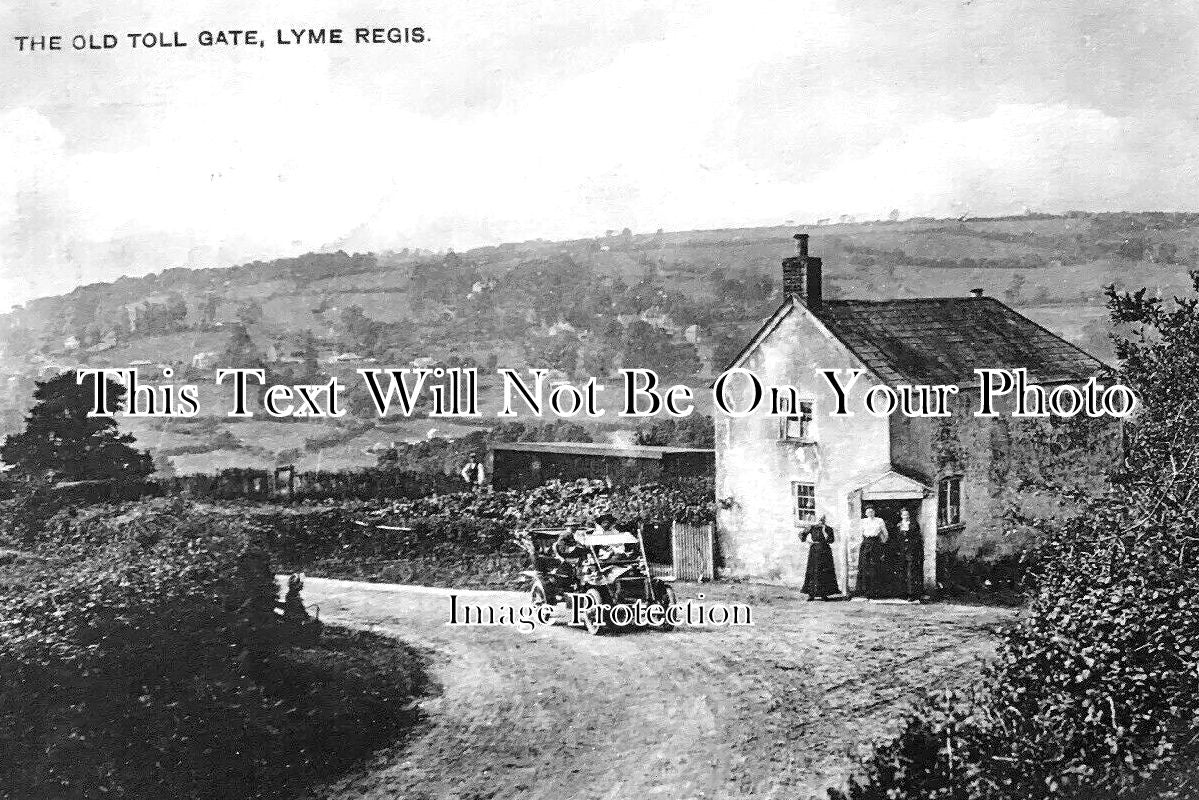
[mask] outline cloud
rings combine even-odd
[[[1159,130],[1181,130],[1172,120],[1111,117],[1094,109],[1078,109],[1063,105],[1008,104],[983,117],[965,120],[942,117],[931,118],[881,142],[862,157],[843,160],[802,185],[804,195],[823,199],[827,216],[840,210],[882,217],[890,206],[934,215],[1019,213],[1025,206],[1041,209],[1111,209],[1194,208],[1199,201],[1199,192],[1186,176],[1195,176],[1198,136],[1192,131],[1163,141]]]
[[[197,30],[201,27],[422,24],[433,40],[421,48],[267,48],[250,52],[191,48],[173,53],[130,52],[17,58],[0,52],[0,151],[17,168],[0,174],[0,276],[7,297],[19,300],[89,282],[183,265],[211,266],[325,248],[466,247],[502,240],[572,237],[628,226],[636,230],[764,224],[850,213],[867,216],[1013,212],[1027,206],[1044,209],[1194,208],[1199,131],[1189,82],[1199,50],[1199,7],[1184,3],[978,2],[744,3],[676,2],[648,8],[632,0],[584,8],[539,0],[413,5],[400,15],[371,0],[356,0],[332,13],[315,0],[293,3],[282,20],[276,5],[225,0],[183,10],[140,2],[70,15],[59,9],[0,11],[0,25],[12,30]]]

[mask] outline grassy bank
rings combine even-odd
[[[282,798],[329,779],[376,747],[395,739],[414,721],[413,700],[427,689],[420,655],[399,640],[329,627],[318,637],[275,612],[278,595],[266,551],[252,527],[241,520],[210,514],[179,501],[157,501],[61,513],[46,521],[32,551],[0,560],[0,796],[16,798]]]

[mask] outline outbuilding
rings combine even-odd
[[[713,449],[565,442],[517,442],[491,445],[489,454],[491,482],[494,488],[501,489],[534,487],[552,479],[571,480],[590,478],[608,480],[614,485],[626,485],[664,480],[672,478],[713,476],[715,466],[715,454]]]

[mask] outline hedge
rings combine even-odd
[[[0,567],[0,753],[0,797],[234,798],[288,796],[376,746],[412,718],[407,703],[423,686],[423,674],[413,653],[398,642],[336,631],[316,645],[295,646],[292,629],[274,613],[277,591],[266,553],[252,526],[232,517],[217,517],[182,502],[154,501],[80,513],[61,512],[45,524],[37,554]]]

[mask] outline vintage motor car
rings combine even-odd
[[[597,635],[618,627],[605,620],[601,608],[640,603],[645,609],[656,605],[664,611],[677,603],[674,590],[668,579],[653,576],[644,552],[644,544],[640,535],[621,531],[599,533],[569,528],[538,528],[518,531],[516,537],[530,557],[530,568],[520,574],[530,581],[530,604],[565,605],[565,619],[569,622],[577,616],[590,634]],[[576,558],[563,558],[556,546],[565,533],[575,545]],[[661,621],[654,625],[659,630],[669,630],[674,626],[660,613]],[[577,602],[583,602],[582,611],[576,616],[574,609]]]

